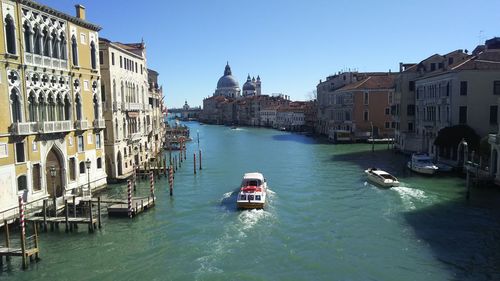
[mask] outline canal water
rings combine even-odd
[[[50,232],[40,236],[42,260],[25,271],[20,270],[20,260],[15,258],[10,266],[4,265],[0,280],[500,280],[500,192],[490,188],[474,188],[469,203],[465,199],[465,180],[450,176],[423,177],[411,173],[404,168],[406,157],[387,150],[387,145],[376,145],[376,152],[371,152],[371,146],[363,144],[333,145],[306,136],[267,129],[249,128],[232,129],[224,126],[201,125],[190,121],[191,134],[194,140],[188,144],[188,158],[175,176],[174,198],[169,198],[167,181],[163,178],[156,183],[157,207],[133,219],[104,218],[103,229],[89,235],[84,227],[78,233]],[[261,171],[268,180],[270,191],[269,204],[265,210],[239,211],[235,208],[235,193],[244,172]],[[363,171],[370,166],[377,166],[398,176],[403,186],[390,189],[382,189],[367,183]],[[203,155],[203,170],[193,175],[192,154],[198,149],[197,130]],[[126,184],[108,186],[107,197],[125,197]],[[139,183],[138,194],[148,194],[149,188],[146,180]]]

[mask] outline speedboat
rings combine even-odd
[[[437,172],[439,168],[432,162],[432,158],[426,154],[420,153],[413,153],[410,160],[407,164],[408,168],[415,172],[422,174],[432,175],[436,173]]]
[[[365,172],[367,176],[368,180],[369,180],[374,183],[383,187],[395,187],[399,186],[399,182],[397,178],[387,172],[384,171],[376,168],[368,168]]]
[[[254,172],[252,173],[245,173],[243,177],[237,199],[237,209],[263,209],[266,202],[267,185],[266,180],[261,173]]]

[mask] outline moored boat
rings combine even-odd
[[[395,187],[399,186],[399,182],[397,178],[387,172],[384,171],[376,168],[368,168],[365,172],[367,176],[368,180],[380,186],[385,187]]]
[[[436,173],[439,169],[432,161],[432,158],[427,155],[428,154],[418,153],[414,153],[411,157],[410,161],[408,161],[407,166],[410,169],[415,172],[422,174],[432,175]]]
[[[267,192],[267,184],[266,180],[261,173],[254,172],[252,173],[245,173],[243,177],[237,199],[237,209],[260,209],[264,208],[266,202]]]

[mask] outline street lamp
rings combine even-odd
[[[56,170],[55,166],[51,166],[50,169],[50,174],[52,179],[53,197],[54,212],[54,216],[57,216],[57,212],[56,191],[55,184]]]
[[[88,181],[88,188],[89,196],[91,199],[91,195],[90,180],[90,173],[91,163],[90,159],[88,159],[85,161],[86,169],[87,167]]]

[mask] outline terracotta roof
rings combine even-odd
[[[476,55],[478,56],[473,56],[469,59],[453,67],[452,66],[452,70],[500,70],[500,50],[486,50]]]
[[[392,88],[394,87],[395,75],[391,74],[388,74],[384,75],[370,76],[360,81],[353,83],[347,85],[339,89],[338,91],[343,91],[359,89],[387,89]]]

